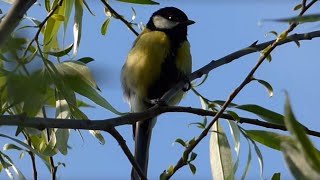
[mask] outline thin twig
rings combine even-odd
[[[36,180],[38,179],[37,171],[36,162],[35,156],[33,152],[29,151],[28,152],[28,153],[31,159],[32,165],[33,175],[33,179]],[[31,147],[33,147],[32,144],[31,140],[27,133],[24,131],[22,131],[22,133],[27,141],[27,144]]]
[[[137,37],[139,34],[131,25],[131,23],[130,23],[126,20],[118,13],[104,0],[101,0],[101,1],[105,6],[108,10],[110,10],[112,14],[116,16],[116,18],[120,19]]]
[[[247,84],[251,82],[253,76],[256,71],[264,61],[270,54],[279,44],[279,43],[283,38],[282,39],[278,38],[274,43],[270,45],[266,51],[261,55],[258,61],[239,86],[233,91],[217,113],[209,124],[202,132],[194,142],[187,147],[183,153],[183,157],[187,157],[202,140],[203,138],[207,136],[208,132],[210,132],[211,128],[216,121],[221,117],[229,105],[233,100]],[[161,175],[161,179],[168,179],[179,169],[187,164],[186,160],[182,157],[181,157],[176,164],[173,169],[173,170],[165,172]],[[292,23],[287,30],[282,33],[286,35],[290,33],[298,24],[296,23]],[[305,7],[303,8],[302,9],[299,15],[301,16],[316,0],[314,0]]]
[[[142,180],[147,180],[146,176],[143,173],[143,172],[135,159],[132,154],[125,141],[119,132],[113,127],[110,128],[104,129],[109,133],[116,139],[120,146],[123,151],[132,165],[135,170],[138,174],[141,179]]]

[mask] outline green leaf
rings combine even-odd
[[[297,179],[319,179],[320,176],[319,171],[317,171],[313,168],[310,166],[310,162],[308,162],[309,160],[305,157],[304,153],[300,151],[298,147],[292,144],[285,142],[281,144],[281,151],[283,152],[285,160],[293,176]]]
[[[271,179],[272,180],[280,180],[281,178],[280,177],[281,175],[279,171],[278,173],[274,173]]]
[[[93,10],[92,12],[89,6],[85,0],[83,0],[83,2],[85,6],[92,16],[96,16],[95,15],[93,12]]]
[[[87,64],[93,61],[94,61],[94,59],[90,57],[84,57],[77,60],[78,61],[79,61],[85,64]]]
[[[44,52],[47,54],[58,57],[61,57],[67,54],[72,50],[73,46],[73,44],[70,44],[69,46],[64,49],[60,50],[61,51],[49,52]]]
[[[281,151],[280,150],[282,141],[283,142],[285,142],[293,144],[295,143],[293,139],[291,137],[273,132],[260,130],[246,130],[247,135],[253,140],[258,142],[264,145],[273,149]]]
[[[212,131],[210,139],[210,160],[211,168],[213,179],[227,179],[225,178],[231,179],[229,180],[235,179],[233,171],[233,161],[232,154],[228,140],[220,123],[217,120],[212,127]]]
[[[197,154],[193,152],[192,151],[190,158],[190,162],[195,160],[197,156]]]
[[[245,170],[241,177],[241,180],[244,180],[249,171],[251,164],[252,157],[251,152],[251,144],[250,144],[248,139],[247,138],[248,144],[248,156],[246,165]]]
[[[296,119],[292,111],[289,98],[287,94],[286,96],[285,111],[285,115],[284,122],[285,120],[285,125],[290,133],[294,137],[300,148],[304,154],[312,168],[313,168],[317,171],[320,172],[320,154],[316,148],[314,146],[308,137],[306,133],[304,128],[301,125]]]
[[[55,156],[53,155],[57,154],[58,150],[56,147],[56,145],[57,141],[56,136],[54,131],[51,131],[50,136],[50,141],[48,143],[42,151],[41,153],[46,156]]]
[[[235,147],[234,147],[236,152],[237,158],[235,163],[233,167],[234,171],[234,175],[235,174],[238,168],[239,161],[240,157],[239,159],[240,147],[240,130],[236,122],[230,120],[226,121],[228,122],[230,129],[231,134],[235,145]]]
[[[273,89],[271,85],[267,82],[263,80],[253,78],[253,80],[255,80],[265,87],[266,88],[269,95],[271,98],[273,95]]]
[[[71,78],[78,78],[82,80],[91,87],[98,89],[98,87],[88,67],[83,63],[79,61],[65,61],[62,63],[60,63],[56,65],[56,67],[57,69],[64,78],[65,79],[70,77]]]
[[[57,34],[61,25],[62,21],[61,20],[57,20],[52,17],[50,17],[47,22],[44,31],[44,36],[43,41],[44,47],[43,51],[45,52],[49,52],[51,48],[55,46],[57,43]],[[59,6],[52,16],[57,17],[64,16],[65,6]],[[52,7],[54,7],[58,6],[58,1],[60,0],[55,0],[52,5]],[[49,4],[51,3],[49,2],[48,2]],[[48,13],[50,11],[49,9]],[[49,6],[50,8],[50,5]]]
[[[3,150],[8,150],[13,149],[21,151],[19,150],[25,150],[21,148],[14,144],[10,144],[8,143],[3,146]]]
[[[67,155],[68,151],[68,142],[70,133],[70,129],[57,129],[56,134],[57,143],[56,141],[56,147],[63,155]]]
[[[261,179],[264,179],[263,176],[264,165],[263,158],[262,154],[259,148],[254,141],[251,141],[254,146],[255,151],[258,158],[259,163],[260,167],[260,175]]]
[[[64,39],[65,37],[65,36],[68,24],[70,18],[70,14],[71,14],[74,3],[75,0],[66,0],[68,1],[63,1],[63,6],[65,6],[64,17],[65,17],[64,22]]]
[[[196,166],[191,163],[187,163],[189,164],[189,167],[193,175],[195,175],[196,171]]]
[[[228,110],[226,111],[227,113],[228,114],[237,122],[241,121],[240,120],[240,116],[239,118],[238,114],[233,111]]]
[[[299,4],[295,6],[293,10],[296,11],[302,8],[303,5],[301,4]]]
[[[75,55],[77,54],[81,38],[82,31],[82,27],[83,9],[83,0],[76,0],[75,3],[75,9],[74,24],[73,28],[74,38],[74,45],[75,45],[73,53]]]
[[[188,146],[186,144],[182,139],[179,138],[174,141],[176,142],[183,146],[184,147]]]
[[[54,14],[50,17],[53,18],[55,20],[60,21],[64,21],[65,19],[63,15],[58,14]]]
[[[277,38],[278,34],[276,31],[269,31],[265,36],[269,35],[267,34],[272,34],[276,36]]]
[[[90,134],[91,134],[97,138],[99,140],[100,144],[103,144],[101,145],[105,144],[105,140],[100,131],[96,130],[89,130]]]
[[[101,33],[102,35],[106,35],[107,29],[111,19],[110,17],[106,19],[106,20],[101,27]]]
[[[320,14],[310,14],[308,15],[298,16],[287,18],[275,19],[271,21],[275,21],[278,22],[295,23],[301,23],[299,24],[311,22],[316,22],[320,21]]]
[[[129,3],[139,4],[154,5],[156,5],[160,3],[150,0],[117,0],[117,1]]]
[[[52,166],[47,162],[49,161],[46,161],[46,157],[38,152],[38,151],[34,149],[25,143],[15,138],[13,138],[4,134],[0,134],[0,138],[1,137],[7,138],[21,145],[30,151],[35,154],[43,160],[43,161],[47,166],[48,167]]]
[[[168,173],[171,174],[172,174],[174,170],[174,166],[172,165],[170,165],[168,169]]]
[[[245,111],[250,112],[257,115],[258,116],[268,122],[281,125],[285,125],[284,124],[283,118],[285,118],[280,114],[267,109],[257,105],[251,104],[246,104],[248,105],[243,105],[237,106],[234,108],[240,109]]]

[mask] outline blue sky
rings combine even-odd
[[[136,22],[147,22],[152,12],[162,7],[169,6],[175,6],[183,10],[196,24],[190,26],[188,37],[192,47],[193,65],[194,71],[213,60],[217,59],[249,45],[255,41],[264,42],[274,38],[273,35],[264,36],[268,32],[272,30],[280,32],[287,28],[287,24],[264,21],[263,20],[297,15],[292,10],[299,1],[266,2],[268,1],[243,1],[242,3],[233,1],[223,2],[199,1],[165,0],[158,6],[141,6],[111,1],[111,6],[130,20],[132,14],[131,7],[135,8],[137,15]],[[316,80],[320,73],[317,69],[320,65],[318,48],[320,40],[316,39],[302,42],[300,49],[293,43],[279,47],[272,54],[273,59],[271,63],[265,62],[254,76],[269,82],[274,87],[274,97],[270,98],[263,87],[256,83],[249,84],[233,101],[238,104],[257,104],[283,114],[284,104],[284,91],[288,91],[297,119],[308,127],[319,131],[319,108],[318,103],[320,99],[318,82]],[[96,15],[92,16],[85,10],[82,38],[77,58],[88,56],[92,57],[96,60],[89,64],[100,88],[104,97],[120,111],[128,111],[128,107],[122,99],[122,92],[119,77],[122,66],[136,36],[128,30],[120,21],[112,19],[106,36],[100,35],[100,27],[106,18],[101,4],[93,1],[87,1]],[[72,148],[67,156],[59,155],[55,162],[66,162],[66,167],[59,168],[58,179],[128,179],[131,169],[129,162],[114,139],[108,133],[103,133],[107,143],[103,145],[83,130],[84,142],[80,137],[77,132],[72,130],[72,134],[69,144]],[[197,127],[187,125],[193,122],[202,121],[202,117],[180,113],[171,113],[160,116],[154,129],[150,151],[149,174],[150,179],[157,179],[163,170],[167,169],[171,164],[175,164],[182,154],[183,150],[181,146],[173,143],[177,138],[188,139],[199,136],[200,131]],[[206,83],[197,90],[210,99],[215,100],[225,100],[229,95],[242,81],[257,61],[260,54],[256,53],[242,58],[212,71]],[[197,173],[193,176],[187,166],[174,175],[173,179],[211,179],[211,174],[209,156],[209,135],[195,150],[198,156],[195,162]],[[282,177],[291,177],[286,166],[281,153],[259,145],[264,157],[264,179],[270,179],[274,172],[281,172]],[[92,119],[104,119],[114,117],[115,115],[99,107],[83,110]],[[22,160],[18,160],[18,153],[12,153],[16,163],[27,177],[31,178],[31,164],[27,156]],[[243,138],[241,142],[242,147],[238,172],[236,177],[240,178],[244,170],[247,158],[247,143]],[[254,154],[249,172],[248,179],[256,179],[260,176],[258,160]],[[190,91],[188,95],[179,105],[185,106],[200,107],[199,99]],[[133,148],[131,126],[122,126],[119,130],[126,140],[129,147]],[[295,32],[315,31],[320,25],[306,24],[298,27]],[[38,172],[41,179],[49,179],[49,172],[39,160],[39,168]],[[36,17],[43,17],[43,12],[40,7],[33,7],[28,15]],[[65,44],[71,43],[73,35],[69,34]],[[258,127],[247,125],[241,125],[247,129],[257,129]],[[9,141],[0,139],[0,147]],[[226,132],[230,134],[227,125],[223,123]],[[319,145],[320,141],[313,138],[315,144]],[[0,177],[6,177],[5,172],[1,172]],[[8,7],[0,1],[0,7]],[[15,128],[5,128],[13,132]],[[239,113],[244,116],[250,115],[244,113]],[[310,12],[316,12],[313,7]],[[229,140],[233,147],[233,142]]]

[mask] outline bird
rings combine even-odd
[[[175,7],[164,7],[154,12],[151,16],[143,31],[139,35],[134,42],[132,47],[128,54],[126,61],[121,70],[121,81],[124,98],[129,105],[131,112],[142,112],[155,105],[150,101],[159,99],[171,88],[181,80],[186,80],[192,69],[192,59],[190,51],[190,44],[187,37],[188,26],[194,24],[195,21],[188,19],[187,15],[181,10]],[[156,121],[156,117],[154,117],[143,121],[139,121],[133,124],[133,132],[135,144],[134,157],[137,163],[144,174],[147,178],[149,154],[149,149],[152,131]],[[185,92],[181,90],[168,103],[168,105],[174,105],[180,102]],[[140,179],[136,171],[132,167],[131,178],[132,180]]]

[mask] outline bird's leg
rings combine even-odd
[[[187,84],[181,89],[185,92],[190,90],[192,86],[190,81],[188,77],[186,75],[182,75],[183,81]]]
[[[160,98],[155,98],[157,99],[145,99],[145,102],[148,104],[153,106],[154,105],[164,106],[168,106],[167,102],[166,102]]]

